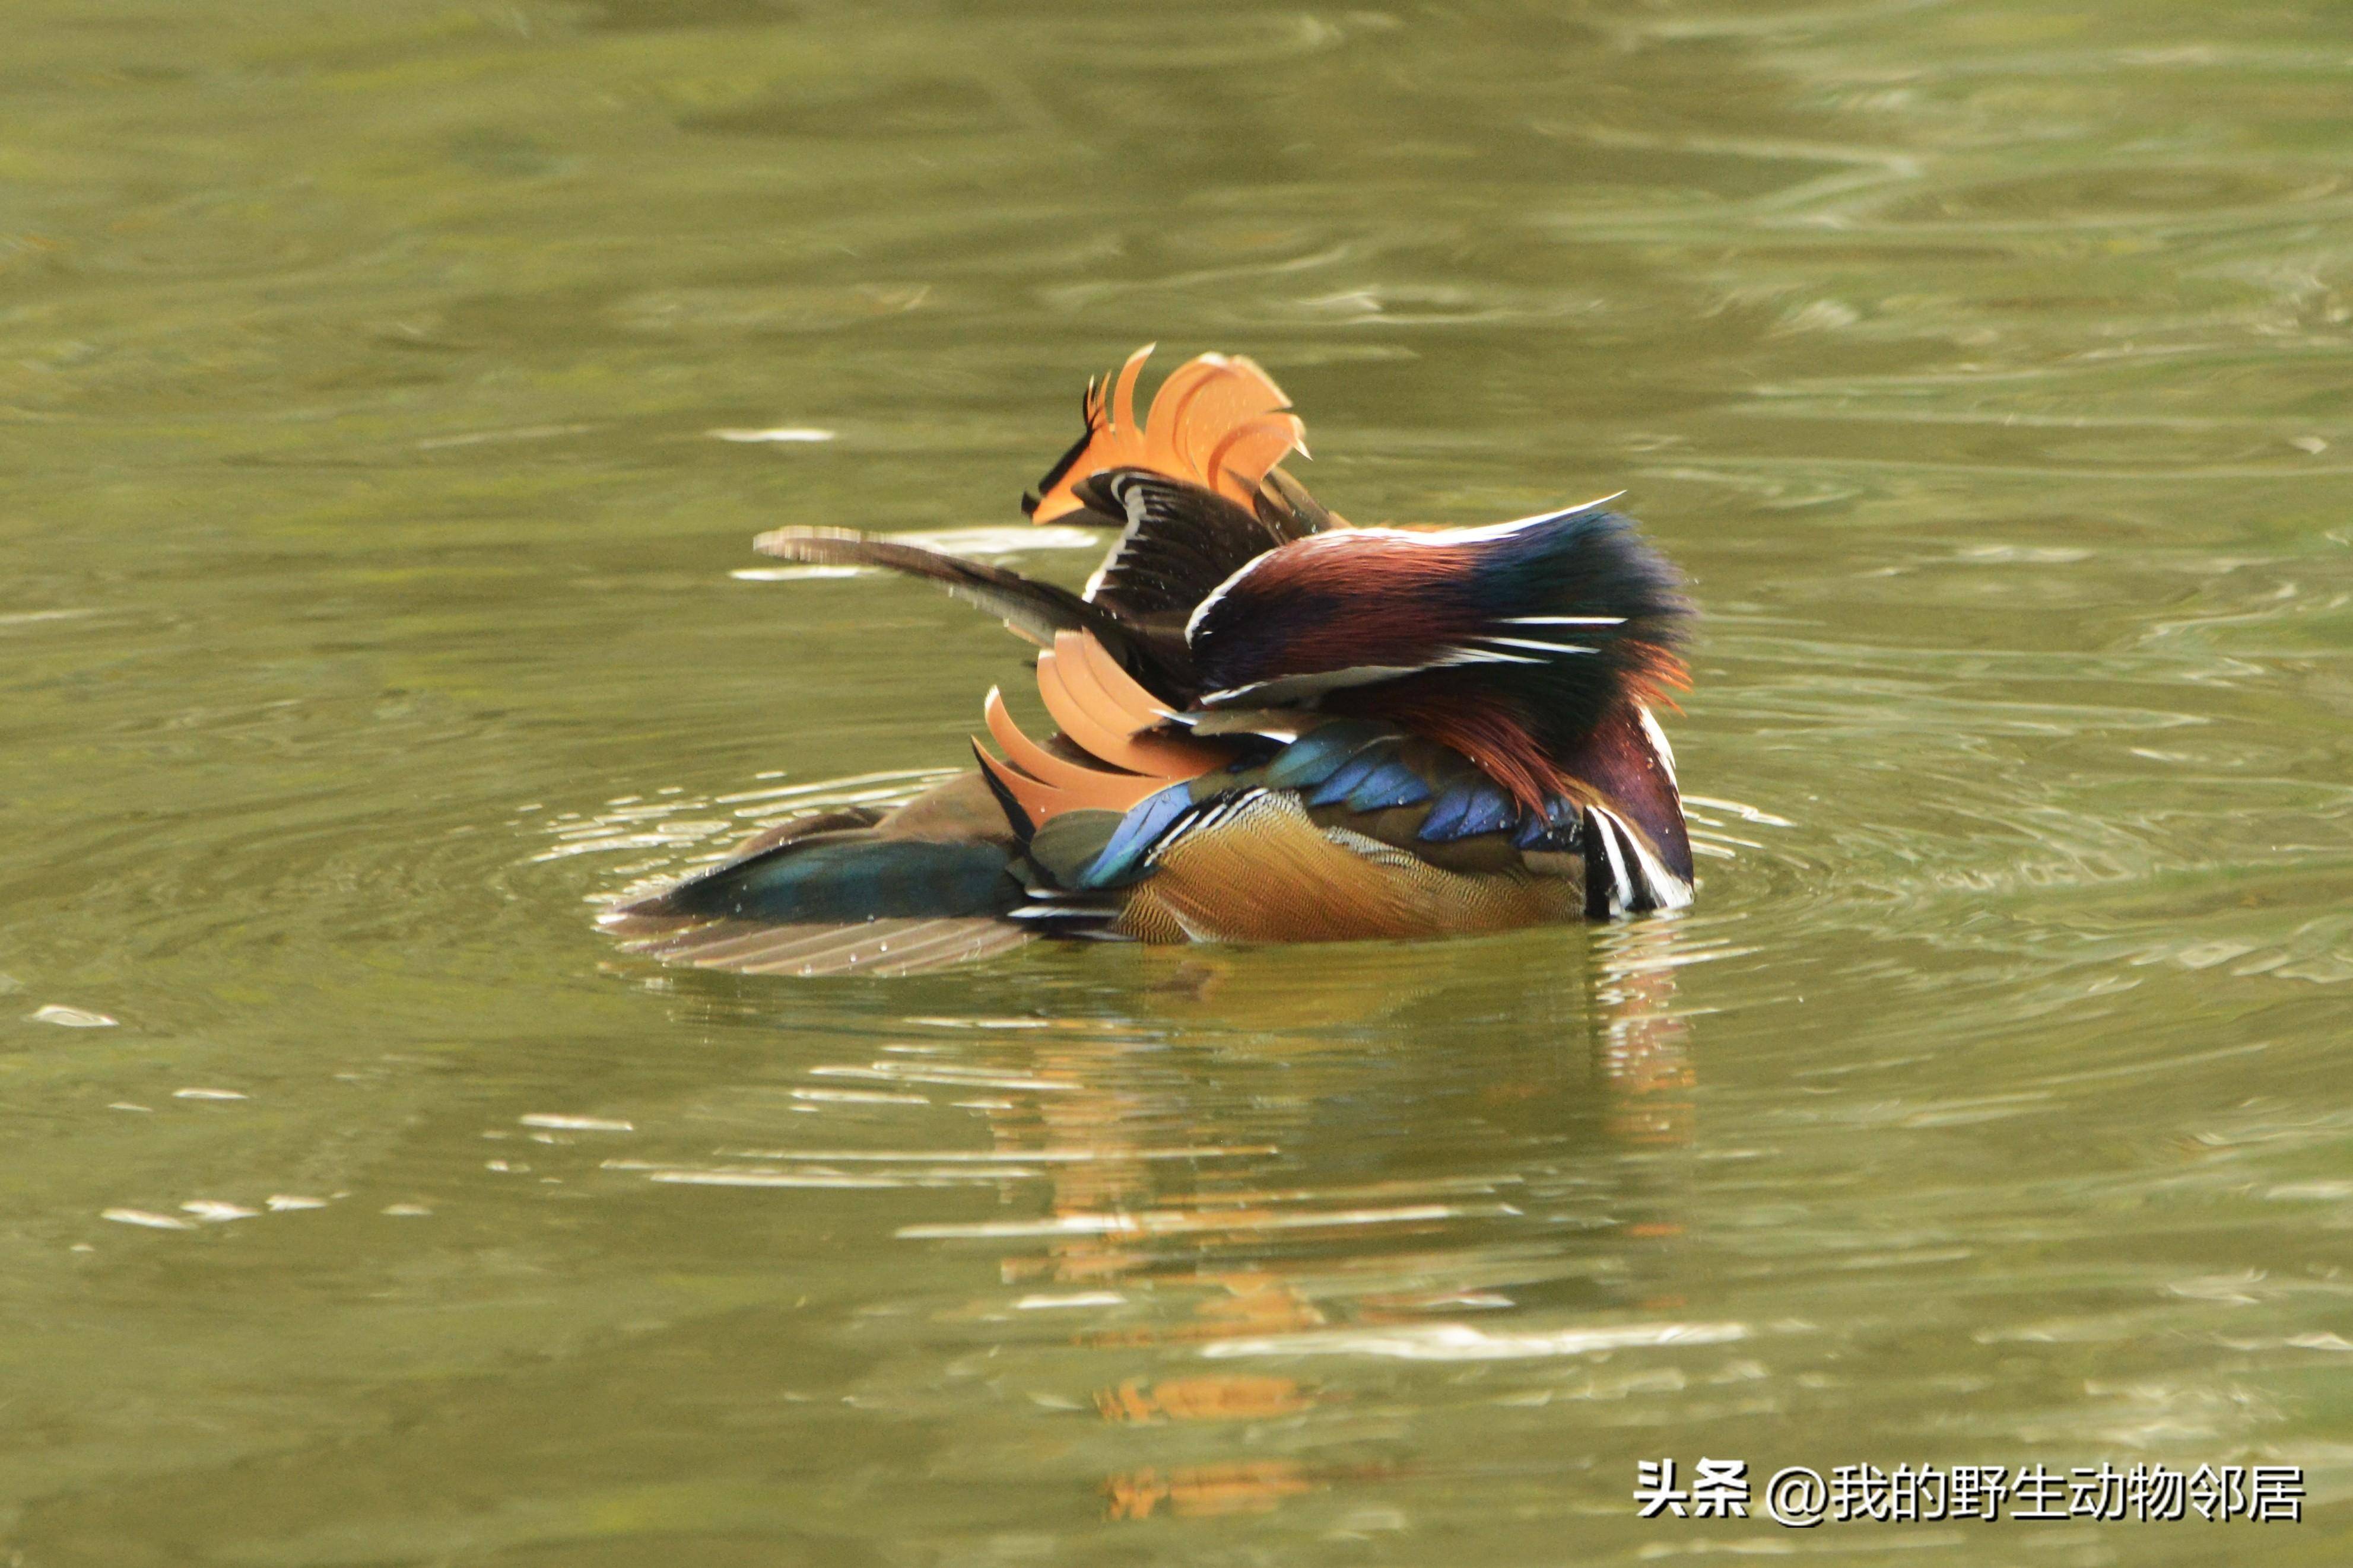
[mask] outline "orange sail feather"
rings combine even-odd
[[[1039,693],[1066,740],[1088,754],[1084,763],[1057,755],[1023,734],[1007,711],[1000,693],[993,688],[984,706],[985,722],[1007,757],[1001,762],[976,744],[978,759],[1036,826],[1066,811],[1087,808],[1124,811],[1165,787],[1197,777],[1229,761],[1231,752],[1224,746],[1152,733],[1164,721],[1159,704],[1092,635],[1067,631],[1055,637],[1055,648],[1037,657]]]

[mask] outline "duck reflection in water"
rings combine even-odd
[[[1288,1347],[1326,1348],[1343,1335],[1427,1343],[1442,1357],[1450,1332],[1502,1331],[1532,1310],[1552,1321],[1670,1310],[1680,1303],[1644,1262],[1681,1232],[1678,1150],[1694,1135],[1688,1023],[1675,1009],[1679,923],[1668,917],[1599,930],[1564,962],[1559,936],[1507,939],[1547,947],[1545,979],[1502,1006],[1452,948],[1379,945],[1336,951],[1169,955],[1127,993],[1119,1021],[1061,1018],[1017,1034],[1016,1071],[1056,1091],[1016,1094],[983,1110],[995,1155],[1039,1171],[1049,1194],[1038,1218],[908,1226],[903,1238],[1013,1247],[997,1268],[1022,1304],[1084,1312],[1072,1342],[1134,1365],[1093,1390],[1099,1417],[1116,1427],[1183,1428],[1182,1463],[1128,1464],[1102,1483],[1113,1517],[1262,1510],[1305,1493],[1395,1475],[1389,1462],[1324,1464],[1250,1448],[1229,1460],[1201,1458],[1208,1433],[1287,1418],[1351,1398],[1346,1384],[1288,1370]],[[1362,1151],[1362,1179],[1285,1181],[1290,1150],[1333,1144],[1336,1121]],[[1204,1357],[1200,1368],[1168,1369],[1171,1352]],[[1138,1434],[1146,1454],[1172,1445]]]

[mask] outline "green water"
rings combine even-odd
[[[2353,32],[2343,6],[1643,4],[1338,11],[687,0],[499,4],[12,0],[0,100],[0,1562],[10,1566],[1620,1563],[1736,1551],[1870,1563],[2342,1563],[2353,1542]],[[1482,521],[1615,490],[1692,574],[1708,621],[1676,742],[1705,858],[1686,918],[1430,946],[1187,952],[1036,949],[971,973],[809,985],[664,971],[611,950],[589,902],[815,799],[892,790],[960,760],[987,685],[1021,679],[1019,647],[969,610],[899,582],[733,579],[764,527],[995,528],[1072,434],[1082,378],[1148,340],[1259,357],[1308,418],[1317,493],[1356,520]],[[1635,1519],[1637,1458],[1788,1464],[2302,1465],[2304,1522],[1827,1524]],[[1075,583],[1086,553],[984,535],[1001,560]]]

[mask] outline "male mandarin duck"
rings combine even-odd
[[[1687,678],[1676,649],[1692,613],[1673,568],[1604,501],[1475,528],[1354,527],[1321,506],[1278,464],[1303,445],[1303,426],[1279,387],[1250,360],[1204,354],[1169,374],[1140,422],[1133,405],[1147,348],[1084,395],[1084,433],[1023,504],[1033,521],[1097,524],[1118,537],[1082,594],[988,564],[842,530],[792,528],[760,536],[757,550],[792,562],[885,568],[935,581],[1037,645],[1038,693],[1060,731],[1040,743],[1020,731],[992,688],[982,714],[1001,757],[975,742],[978,765],[895,807],[830,810],[769,829],[724,863],[617,906],[604,922],[644,952],[698,965],[756,973],[907,972],[996,953],[1035,937],[1254,942],[1429,937],[1684,906],[1694,877],[1671,751],[1651,709]]]

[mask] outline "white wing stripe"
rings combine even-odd
[[[1586,646],[1562,644],[1523,638],[1485,634],[1479,640],[1509,647],[1536,650],[1543,652],[1569,655],[1591,654],[1597,650]]]
[[[1623,908],[1634,908],[1632,894],[1618,848],[1620,841],[1633,863],[1634,873],[1640,877],[1646,909],[1672,910],[1687,907],[1694,901],[1694,886],[1668,870],[1623,821],[1607,808],[1595,806],[1588,808],[1601,828],[1614,875],[1628,892]]]
[[[1600,807],[1590,808],[1596,830],[1595,836],[1600,842],[1609,865],[1612,885],[1607,913],[1613,917],[1625,911],[1631,906],[1633,891],[1618,842],[1618,826],[1614,818]]]
[[[1671,784],[1679,788],[1676,760],[1667,738],[1648,706],[1637,704],[1636,710],[1641,726],[1652,746]]]

